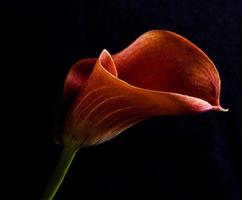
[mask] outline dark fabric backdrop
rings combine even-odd
[[[194,0],[189,1],[171,0],[115,0],[95,1],[87,0],[79,1],[75,0],[67,1],[27,1],[8,0],[6,5],[7,11],[6,24],[8,61],[5,66],[10,72],[2,76],[10,76],[8,83],[12,106],[11,126],[8,127],[8,133],[19,146],[11,156],[13,162],[10,183],[11,191],[9,195],[15,195],[19,197],[10,199],[39,199],[55,167],[61,148],[53,143],[54,124],[62,93],[63,83],[67,72],[74,63],[82,58],[91,57],[97,57],[104,47],[112,53],[120,51],[141,34],[151,29],[168,29],[186,37],[205,51],[217,66],[222,82],[221,105],[231,110],[226,113],[212,112],[191,116],[181,116],[157,117],[141,123],[127,130],[113,140],[99,146],[80,150],[76,157],[64,182],[55,199],[62,200],[80,199],[85,200],[99,199],[114,200],[134,199],[171,200],[205,200],[209,199],[230,200],[242,200],[242,111],[241,104],[242,98],[241,89],[242,63],[241,59],[242,47],[242,11],[242,1],[236,0]],[[15,174],[21,175],[17,179]]]

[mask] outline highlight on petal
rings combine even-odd
[[[79,62],[73,66],[68,75],[65,83],[64,98],[72,100],[67,100],[66,112],[64,122],[64,128],[62,137],[63,143],[71,143],[81,147],[98,144],[111,139],[129,127],[138,122],[153,116],[164,115],[171,115],[199,113],[211,110],[226,111],[219,105],[220,85],[220,79],[217,70],[212,62],[200,49],[184,38],[174,33],[166,31],[150,31],[141,36],[130,46],[119,53],[112,56],[104,49],[98,59],[86,59]]]

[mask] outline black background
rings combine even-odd
[[[87,0],[79,1],[75,0],[69,1],[26,1],[8,0],[6,5],[7,11],[6,20],[7,46],[5,50],[8,54],[6,67],[8,72],[2,78],[10,77],[6,83],[8,87],[7,101],[11,102],[10,113],[11,124],[8,128],[7,134],[11,137],[12,144],[16,142],[20,146],[11,154],[12,168],[10,182],[11,191],[8,195],[17,195],[19,199],[39,199],[55,167],[61,148],[53,143],[54,124],[62,94],[63,84],[67,72],[74,63],[82,58],[98,56],[102,49],[106,48],[112,53],[116,53],[128,45],[141,34],[151,29],[167,29],[178,33],[186,37],[205,51],[217,66],[222,82],[221,105],[231,110],[226,113],[212,112],[191,116],[181,116],[157,117],[141,123],[129,129],[113,140],[99,146],[83,149],[79,151],[65,180],[57,195],[56,199],[102,199],[110,200],[139,199],[176,199],[195,200],[216,199],[237,200],[242,199],[242,111],[241,76],[242,30],[241,26],[242,16],[242,1],[230,0],[189,1],[171,0],[117,0],[95,1]]]

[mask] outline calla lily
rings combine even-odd
[[[148,118],[161,115],[170,115],[193,114],[214,110],[219,111],[227,111],[221,107],[219,102],[220,94],[220,78],[215,66],[205,53],[189,41],[181,36],[169,31],[156,30],[150,31],[142,35],[128,47],[119,53],[112,55],[106,50],[102,51],[98,58],[84,59],[76,63],[71,69],[65,81],[63,103],[63,122],[57,137],[59,141],[64,144],[64,150],[62,154],[61,160],[44,196],[43,199],[52,199],[60,184],[75,154],[79,148],[102,143],[109,140],[136,123]]]
[[[197,113],[213,110],[225,111],[219,104],[220,88],[220,80],[219,75],[212,61],[197,47],[186,39],[174,33],[167,31],[161,31],[157,30],[148,32],[144,34],[128,47],[119,53],[111,55],[104,49],[97,59],[84,59],[75,64],[70,71],[65,82],[64,97],[67,104],[66,117],[64,123],[63,138],[63,143],[72,143],[79,147],[83,147],[98,144],[109,140],[123,131],[135,123],[153,116],[162,115],[171,115]]]

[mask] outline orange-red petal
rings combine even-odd
[[[76,88],[80,87],[81,91],[76,97],[69,109],[65,120],[63,137],[64,143],[73,143],[79,146],[87,146],[101,143],[111,139],[127,128],[136,123],[152,116],[163,115],[184,114],[204,112],[210,110],[221,110],[222,108],[218,105],[213,105],[205,99],[178,93],[174,93],[173,91],[161,91],[150,88],[147,89],[139,87],[135,84],[131,85],[129,81],[124,81],[117,77],[115,61],[108,52],[104,50],[98,59],[94,67],[90,66],[91,72],[88,78],[84,80],[82,85]],[[142,65],[140,66],[135,66],[138,71],[142,71],[143,67]],[[121,76],[125,72],[121,70]],[[156,84],[159,85],[158,79]],[[137,73],[133,73],[134,77]]]
[[[219,106],[220,86],[220,80],[219,75],[213,63],[205,53],[185,38],[170,31],[154,30],[146,33],[141,36],[127,48],[114,56],[114,61],[116,65],[119,76],[119,78],[127,82],[132,85],[143,88],[160,91],[172,92],[196,97],[204,100],[215,106]]]

